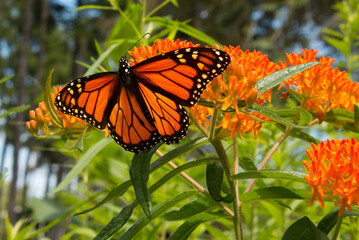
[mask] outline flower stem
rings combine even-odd
[[[214,139],[210,139],[211,142],[215,149],[224,169],[230,188],[232,194],[234,195],[234,199],[232,203],[234,212],[233,223],[234,224],[236,240],[240,240],[242,239],[241,222],[240,209],[239,204],[238,204],[240,200],[239,199],[238,189],[236,188],[235,183],[231,178],[232,174],[230,165],[224,148],[220,139],[216,138]]]
[[[339,234],[340,228],[342,223],[343,217],[344,219],[344,214],[340,215],[342,216],[338,216],[338,218],[335,229],[332,239],[332,240],[336,240]]]

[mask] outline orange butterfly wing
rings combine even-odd
[[[137,64],[132,68],[132,72],[139,78],[141,82],[149,88],[173,100],[177,103],[183,106],[192,106],[196,104],[207,85],[212,79],[222,73],[228,66],[230,62],[230,58],[228,54],[220,50],[209,48],[184,48],[150,58]]]
[[[139,88],[147,108],[153,121],[155,126],[163,141],[168,144],[175,143],[179,142],[186,134],[189,126],[189,119],[186,111],[179,104],[172,100],[148,88],[143,84],[139,82]]]
[[[114,72],[108,72],[104,73],[100,73],[80,78],[72,81],[61,90],[55,100],[56,107],[63,113],[80,118],[98,128],[101,129],[105,128],[107,121],[107,116],[112,107],[111,101],[116,94],[119,83],[118,74]]]
[[[111,135],[117,143],[129,151],[138,152],[151,148],[160,141],[160,137],[156,128],[151,124],[146,115],[148,115],[148,111],[145,107],[145,105],[136,93],[136,91],[132,88],[121,87],[117,100],[109,117],[108,128]]]

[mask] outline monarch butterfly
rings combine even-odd
[[[124,56],[120,59],[118,72],[103,72],[73,80],[60,91],[55,100],[56,107],[63,113],[78,117],[100,129],[107,127],[113,139],[126,150],[137,153],[149,149],[162,140],[165,144],[177,143],[185,136],[189,126],[189,119],[187,113],[182,106],[192,106],[196,104],[207,85],[212,79],[222,73],[229,66],[230,58],[228,54],[217,49],[195,47],[174,50],[145,60],[132,67]]]

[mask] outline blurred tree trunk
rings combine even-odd
[[[34,89],[33,93],[34,99],[38,97],[40,93],[43,80],[42,79],[42,71],[44,64],[43,65],[44,62],[46,43],[47,25],[49,13],[49,4],[48,0],[43,0],[42,4],[41,15],[40,27],[39,34],[39,45],[38,60],[35,75],[35,80]]]
[[[25,86],[25,79],[27,74],[28,60],[28,54],[33,12],[32,10],[33,0],[26,0],[25,3],[22,36],[22,40],[20,46],[19,59],[19,63],[17,72],[18,74],[16,79],[17,81],[16,87],[18,95],[17,96],[17,105],[21,105],[24,104]],[[16,221],[15,216],[16,194],[16,186],[18,174],[18,169],[19,153],[21,146],[20,138],[23,128],[24,116],[23,112],[16,115],[13,144],[14,146],[14,153],[12,171],[12,180],[10,188],[10,195],[9,199],[8,210],[10,220],[13,225]]]
[[[85,25],[88,23],[86,18],[82,12],[83,11],[76,12],[77,16],[75,22],[76,30],[74,34],[75,34],[75,46],[73,58],[73,74],[72,79],[78,78],[79,77],[83,75],[83,66],[79,65],[76,61],[84,61],[85,58],[87,53],[88,47],[88,40],[87,29]],[[77,7],[81,7],[84,4],[82,0],[77,0]]]

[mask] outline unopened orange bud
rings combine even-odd
[[[31,127],[30,122],[31,121],[27,121],[26,124],[26,128],[29,133],[33,135],[34,135],[34,133]]]
[[[38,106],[39,106],[39,107],[43,113],[44,114],[46,114],[47,113],[46,106],[44,102],[40,102]]]
[[[258,97],[258,89],[254,88],[252,88],[247,95],[246,103],[248,107],[249,106],[250,106],[257,101]]]
[[[29,112],[29,116],[30,120],[36,120],[36,115],[34,110],[30,110]]]
[[[31,120],[29,121],[30,123],[30,127],[32,131],[36,134],[37,133],[39,129],[37,124],[35,120]]]
[[[36,118],[38,122],[44,123],[46,120],[43,114],[43,113],[40,108],[36,108],[35,111]]]

